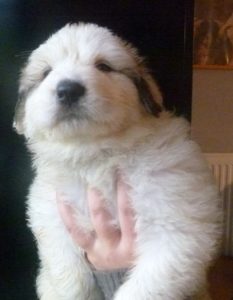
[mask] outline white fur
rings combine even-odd
[[[137,88],[127,74],[133,72],[146,80],[156,101],[161,104],[161,98],[158,88],[147,72],[135,50],[104,28],[88,24],[66,26],[33,52],[21,77],[21,91],[28,85],[32,85],[25,104],[25,113],[21,124],[16,124],[17,129],[24,133],[33,156],[33,163],[36,170],[36,175],[30,190],[28,201],[28,212],[29,224],[36,238],[41,262],[37,283],[38,293],[41,300],[98,300],[103,298],[94,281],[91,271],[84,258],[82,249],[73,244],[58,214],[55,197],[58,190],[66,193],[85,216],[83,223],[87,230],[91,228],[85,194],[88,186],[96,187],[102,192],[113,215],[116,213],[115,193],[116,170],[120,169],[131,187],[132,204],[135,211],[137,236],[136,249],[137,259],[125,282],[115,294],[114,300],[182,300],[187,296],[198,294],[205,286],[206,270],[216,254],[220,232],[221,214],[218,195],[207,165],[202,156],[198,146],[189,138],[189,126],[185,120],[175,117],[164,110],[158,117],[151,116],[140,103]],[[59,81],[64,79],[77,80],[86,86],[87,92],[72,113],[66,115],[58,103],[56,97],[56,87]],[[96,69],[95,64],[97,60],[108,60],[117,72],[111,72],[107,74]],[[45,79],[41,80],[42,73],[49,65],[53,69]]]

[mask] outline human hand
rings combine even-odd
[[[117,184],[117,198],[118,216],[120,228],[116,228],[113,224],[113,218],[105,206],[105,202],[100,192],[95,189],[88,190],[87,196],[89,207],[92,224],[93,224],[94,232],[88,233],[80,226],[78,225],[78,221],[75,217],[75,210],[64,200],[62,195],[57,195],[58,208],[62,219],[67,229],[70,233],[74,242],[78,245],[85,251],[87,259],[94,268],[98,270],[114,270],[131,267],[134,259],[134,254],[135,239],[136,237],[134,228],[135,226],[134,214],[128,194],[129,188],[120,178]]]

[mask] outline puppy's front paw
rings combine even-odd
[[[114,300],[150,300],[153,298],[144,298],[137,290],[137,288],[133,287],[132,287],[126,283],[122,285],[116,293],[114,297]]]
[[[181,300],[180,298],[176,298],[170,297],[167,295],[161,294],[155,290],[155,286],[149,287],[141,280],[142,281],[132,281],[132,280],[123,284],[116,293],[114,297],[114,300],[175,300]]]

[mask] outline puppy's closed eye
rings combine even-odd
[[[104,72],[104,73],[108,73],[113,71],[115,70],[111,67],[109,63],[105,62],[97,62],[96,65],[95,65],[98,70]]]
[[[42,80],[44,80],[49,74],[52,70],[52,68],[48,66],[49,67],[45,68],[42,74]]]

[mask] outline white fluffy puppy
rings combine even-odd
[[[189,126],[184,119],[176,117],[163,110],[160,92],[137,54],[136,50],[106,29],[92,24],[66,25],[31,54],[20,79],[20,98],[16,109],[15,126],[18,132],[24,134],[33,157],[33,163],[36,175],[30,190],[28,201],[28,212],[29,224],[36,238],[41,263],[37,284],[39,298],[45,300],[98,300],[103,298],[93,278],[92,271],[84,258],[83,251],[73,244],[59,216],[56,203],[56,190],[61,191],[68,195],[83,215],[82,222],[87,231],[92,230],[89,218],[85,193],[88,187],[94,187],[100,190],[112,215],[116,215],[115,191],[116,185],[116,171],[120,168],[131,188],[132,205],[135,212],[137,237],[136,246],[136,260],[125,281],[114,295],[114,300],[181,300],[197,294],[204,288],[206,271],[215,254],[221,230],[221,217],[218,194],[206,163],[203,159],[198,146],[189,137]]]

